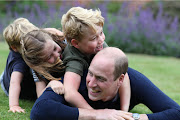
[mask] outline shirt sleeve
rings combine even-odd
[[[41,96],[37,99],[32,108],[30,116],[31,120],[64,120],[78,120],[79,112],[78,108],[67,106],[67,103],[66,103],[64,98],[63,95],[60,95],[56,94],[50,87],[46,89]]]
[[[21,60],[16,60],[13,64],[13,71],[17,71],[22,73],[25,74],[29,69],[29,68],[25,62]]]
[[[69,71],[69,72],[73,72],[80,75],[81,76],[83,76],[83,68],[84,70],[83,65],[80,61],[72,60],[73,61],[69,61],[66,65],[66,72]]]
[[[40,81],[35,72],[32,68],[31,71],[33,76],[34,82],[39,82]]]

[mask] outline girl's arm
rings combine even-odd
[[[13,73],[12,71],[11,77],[9,91],[9,111],[12,111],[13,113],[17,112],[21,112],[19,113],[23,112],[24,114],[25,110],[20,107],[19,104],[19,99],[21,88],[21,82],[23,78],[23,74],[19,72],[15,71]]]
[[[93,109],[86,101],[83,97],[78,91],[80,84],[81,80],[81,76],[75,73],[71,72],[66,72],[64,76],[64,81],[65,93],[64,98],[65,96],[66,101],[79,108]]]
[[[120,103],[120,109],[123,111],[128,111],[129,110],[130,100],[131,93],[130,82],[129,78],[127,73],[126,72],[122,86],[121,85],[119,89]]]
[[[38,99],[44,91],[46,87],[46,83],[43,81],[37,81],[39,82],[35,82],[36,86],[36,91]]]

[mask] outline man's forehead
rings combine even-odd
[[[109,73],[109,74],[113,73],[114,67],[114,66],[113,62],[109,59],[107,59],[103,57],[96,57],[92,62],[89,68],[90,71],[92,71],[97,74],[105,74]]]

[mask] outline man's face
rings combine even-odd
[[[81,41],[78,42],[78,47],[79,47],[78,49],[83,53],[87,55],[95,54],[99,51],[103,49],[103,45],[105,38],[105,36],[103,32],[103,28],[100,26],[96,26],[96,33],[91,30],[92,29],[86,28],[85,32],[86,31],[84,36]]]
[[[89,68],[88,74],[86,78],[86,83],[88,91],[88,95],[91,100],[96,101],[100,100],[105,101],[107,101],[113,99],[117,93],[120,85],[119,77],[117,80],[114,80],[114,74],[113,76],[114,68],[114,61],[112,59],[103,57],[101,56],[97,56],[97,54],[91,63],[91,64]]]

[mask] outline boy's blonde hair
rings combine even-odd
[[[35,26],[31,23],[25,18],[19,18],[17,19],[12,23],[5,28],[3,32],[3,36],[7,43],[8,43],[9,47],[13,46],[20,50],[20,40],[22,36],[29,32],[33,30],[37,30],[39,28]]]
[[[88,29],[85,28],[89,28],[92,29],[95,33],[96,31],[96,26],[102,26],[103,28],[104,23],[104,19],[101,15],[101,11],[99,10],[94,10],[94,12],[91,8],[90,10],[79,7],[72,7],[67,13],[62,16],[62,18],[61,23],[63,32],[68,42],[71,43],[72,38],[73,39],[77,39],[75,40],[81,41],[81,40],[85,35]]]
[[[53,40],[49,33],[43,30],[34,30],[28,33],[23,37],[22,38],[21,42],[22,48],[22,56],[27,65],[29,66],[38,73],[39,73],[45,77],[46,79],[51,80],[58,80],[61,78],[55,78],[55,77],[50,74],[56,72],[60,73],[64,72],[64,68],[65,68],[62,61],[58,58],[54,64],[51,64],[47,62],[46,63],[47,55],[43,53],[43,51],[45,48],[46,50],[45,45],[48,39],[49,40]]]

